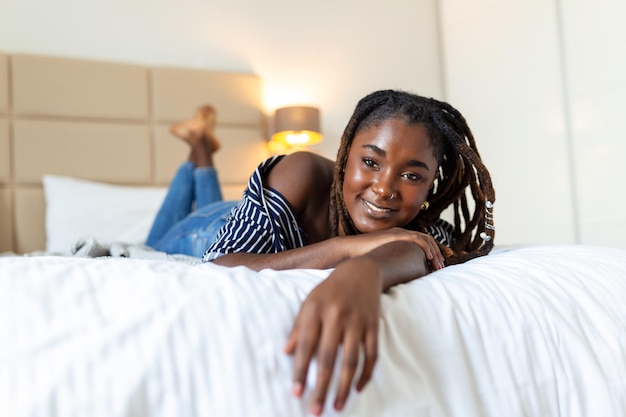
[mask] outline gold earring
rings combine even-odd
[[[429,202],[428,201],[424,201],[422,204],[420,209],[423,211],[424,211],[428,210],[429,206]]]

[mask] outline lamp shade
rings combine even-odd
[[[275,111],[274,122],[274,132],[272,136],[271,141],[282,146],[290,147],[311,145],[322,141],[322,136],[320,132],[320,112],[318,108],[306,106],[293,106],[280,108]]]

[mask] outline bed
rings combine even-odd
[[[0,159],[0,221],[4,256],[0,256],[0,416],[307,416],[308,397],[315,382],[314,361],[303,400],[291,396],[292,359],[282,349],[302,301],[314,286],[329,275],[330,270],[253,271],[244,267],[228,268],[145,250],[139,245],[149,223],[129,228],[155,212],[169,177],[185,153],[167,133],[167,124],[189,114],[196,104],[209,96],[221,115],[217,133],[236,150],[225,157],[242,162],[219,168],[227,195],[237,198],[252,167],[264,157],[265,124],[261,109],[261,82],[252,75],[188,69],[158,68],[60,58],[0,54],[0,97],[10,97],[0,104]],[[421,279],[395,287],[382,296],[378,359],[372,380],[362,393],[353,392],[341,414],[326,406],[324,416],[626,416],[626,259],[625,249],[578,245],[544,245],[495,249],[490,255],[438,271]],[[51,157],[35,164],[26,156],[36,149]],[[74,85],[79,85],[83,95],[67,98]],[[143,97],[132,105],[136,93]]]

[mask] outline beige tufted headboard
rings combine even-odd
[[[22,253],[45,249],[45,205],[41,181],[43,174],[63,175],[115,184],[164,186],[168,183],[179,163],[186,158],[187,146],[170,135],[168,127],[171,123],[189,117],[199,104],[212,103],[218,111],[217,133],[223,144],[216,162],[226,198],[239,198],[248,177],[258,163],[267,156],[265,120],[262,112],[261,81],[256,75],[193,69],[154,67],[53,57],[0,53],[0,252],[9,251]]]

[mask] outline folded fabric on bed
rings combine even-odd
[[[85,257],[87,258],[110,257],[120,257],[137,259],[156,260],[168,260],[185,262],[192,265],[201,263],[201,259],[195,257],[182,254],[170,254],[154,250],[148,246],[136,244],[114,243],[106,244],[102,243],[92,236],[85,236],[77,240],[71,247],[70,254],[65,256]]]
[[[282,349],[302,299],[330,271],[302,270],[254,272],[244,267],[226,268],[210,264],[191,265],[169,260],[144,260],[121,258],[15,257],[0,259],[0,414],[10,416],[283,416],[308,416],[308,402],[291,397],[292,360]],[[358,416],[589,416],[625,416],[626,407],[626,250],[581,246],[541,246],[503,251],[438,271],[422,279],[395,287],[383,296],[379,340],[379,357],[372,381],[361,394],[354,393],[340,415],[327,407],[325,415]],[[315,383],[315,366],[311,368],[306,393]]]

